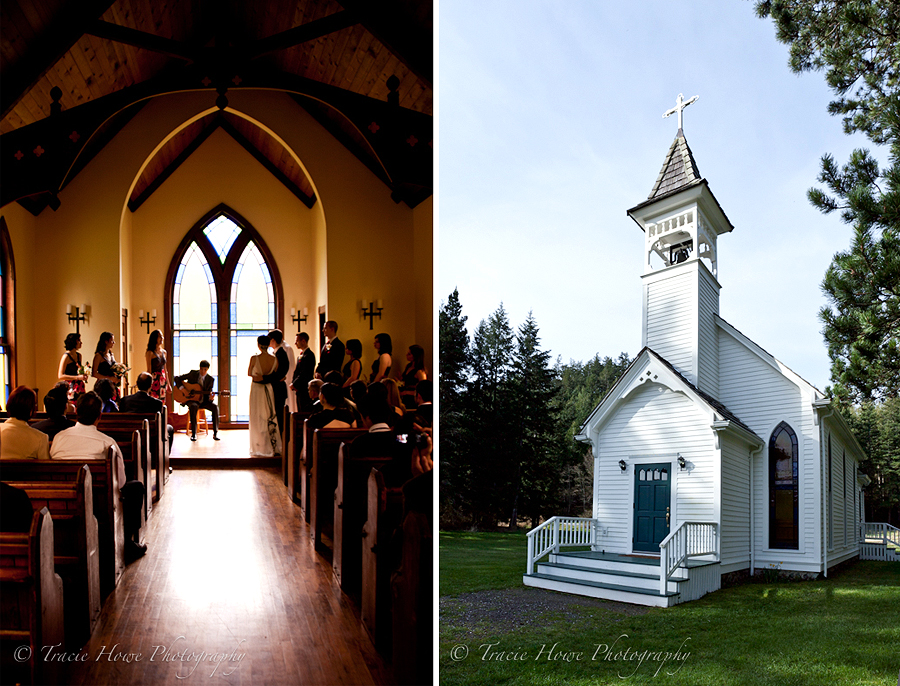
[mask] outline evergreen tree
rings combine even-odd
[[[511,386],[512,396],[512,428],[514,439],[509,447],[513,457],[514,479],[512,485],[512,502],[509,516],[511,529],[517,526],[519,512],[527,512],[533,524],[559,500],[560,471],[563,465],[557,411],[553,401],[556,394],[555,374],[549,363],[550,353],[540,349],[539,329],[531,311],[526,322],[520,326],[516,339]]]
[[[896,0],[761,0],[756,3],[757,16],[774,18],[778,40],[790,46],[790,68],[796,72],[824,70],[826,81],[839,98],[829,104],[829,113],[842,115],[845,133],[862,132],[876,145],[889,145],[889,166],[882,170],[867,150],[855,150],[842,168],[828,155],[823,156],[819,180],[829,191],[814,188],[807,193],[812,204],[825,213],[840,211],[842,219],[854,228],[850,250],[837,253],[821,284],[830,304],[819,311],[832,364],[833,394],[845,403],[896,397],[900,391],[900,195],[900,5]]]
[[[854,434],[868,456],[859,469],[870,478],[871,482],[866,491],[866,521],[881,521],[900,527],[900,398],[891,398],[880,404],[866,403],[847,412],[848,421]]]
[[[453,524],[459,524],[461,515],[466,507],[465,488],[469,478],[463,458],[466,449],[467,429],[464,419],[465,395],[470,369],[469,337],[466,327],[467,317],[463,315],[458,290],[454,289],[446,304],[442,303],[439,313],[439,335],[440,357],[439,393],[440,429],[439,434],[440,496],[442,519]]]
[[[509,499],[512,482],[509,440],[511,434],[510,401],[510,378],[513,348],[513,333],[502,303],[486,321],[482,320],[474,332],[471,353],[472,376],[466,395],[464,421],[471,435],[463,462],[469,478],[466,490],[470,497],[474,525],[483,528],[493,528],[504,513],[499,505]]]

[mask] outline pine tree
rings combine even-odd
[[[824,70],[826,81],[838,97],[828,105],[830,114],[842,115],[845,133],[863,132],[874,144],[890,146],[889,165],[883,170],[867,150],[855,150],[842,168],[828,155],[824,155],[819,180],[829,191],[813,188],[807,194],[812,204],[825,213],[840,211],[842,220],[854,227],[850,250],[837,253],[821,285],[830,303],[819,312],[832,364],[833,394],[844,403],[883,400],[900,394],[900,194],[900,4],[895,0],[761,0],[756,3],[757,16],[774,18],[777,39],[790,46],[790,68],[797,73]]]
[[[482,320],[474,332],[471,352],[472,376],[466,395],[464,421],[471,434],[463,462],[469,476],[466,492],[470,495],[474,523],[481,528],[493,528],[503,513],[499,505],[509,498],[511,486],[509,439],[511,433],[509,409],[510,395],[510,377],[513,347],[513,333],[502,303],[487,320]]]
[[[512,500],[510,514],[510,528],[516,528],[519,511],[528,512],[533,524],[550,508],[557,504],[560,483],[559,474],[562,467],[559,427],[556,408],[553,401],[557,391],[554,370],[549,366],[550,353],[540,349],[539,329],[531,311],[526,322],[520,326],[516,339],[511,386],[512,396],[512,428],[514,439],[509,448],[513,456],[514,479],[512,485]]]
[[[463,315],[458,290],[454,289],[446,304],[442,303],[439,313],[439,334],[440,356],[439,393],[440,427],[439,435],[440,495],[442,520],[457,524],[467,506],[465,491],[469,478],[463,457],[466,449],[467,429],[464,419],[465,396],[467,383],[470,372],[470,344],[466,325],[467,317]]]

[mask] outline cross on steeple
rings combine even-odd
[[[678,126],[679,132],[683,127],[683,115],[682,113],[684,108],[698,100],[699,96],[697,94],[685,102],[683,95],[681,92],[676,100],[676,106],[662,114],[664,119],[677,112],[678,118]]]

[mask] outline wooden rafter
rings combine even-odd
[[[65,4],[46,29],[29,47],[26,55],[15,65],[2,73],[2,89],[0,95],[1,118],[5,117],[26,93],[70,50],[85,33],[88,25],[102,15],[113,4],[113,0],[74,0]]]
[[[197,61],[201,57],[201,52],[195,48],[182,42],[158,36],[108,22],[99,20],[89,24],[85,32],[87,34],[163,54],[167,56],[191,62]]]

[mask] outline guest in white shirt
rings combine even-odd
[[[10,394],[7,404],[7,411],[11,417],[0,425],[0,459],[49,459],[49,440],[48,435],[29,426],[28,421],[32,416],[37,404],[37,396],[33,390],[24,386],[19,386]]]
[[[55,437],[50,454],[50,459],[66,459],[105,458],[110,447],[114,449],[116,471],[122,497],[126,545],[125,549],[126,555],[132,559],[145,554],[147,546],[140,542],[140,515],[145,495],[145,486],[138,480],[126,481],[123,457],[115,439],[100,432],[97,427],[100,420],[103,400],[92,390],[79,398],[76,408],[77,424],[73,427],[62,431]]]

